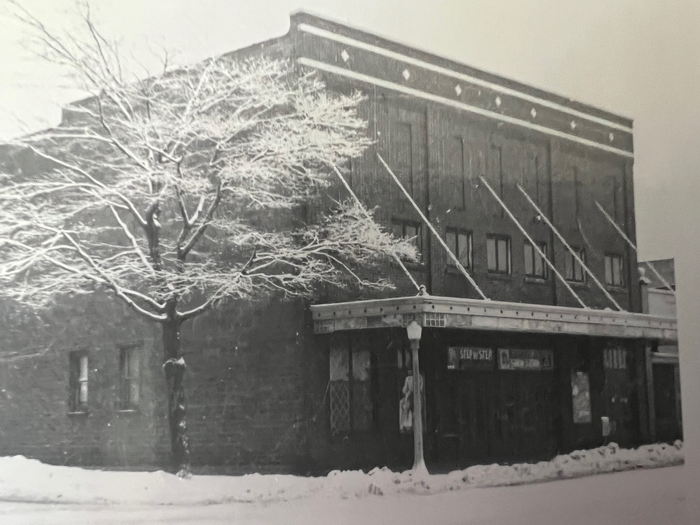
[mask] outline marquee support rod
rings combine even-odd
[[[587,273],[609,301],[620,311],[624,311],[624,310],[603,285],[585,263],[567,242],[558,230],[524,189],[520,183],[515,183],[518,189],[528,202],[536,211],[542,219],[557,237],[577,262]]]
[[[543,259],[557,277],[576,300],[582,308],[589,309],[586,305],[556,268],[554,265],[527,232],[503,201],[493,189],[483,176],[479,176],[480,180],[503,209],[508,216],[537,252]]]
[[[346,189],[354,200],[360,207],[367,219],[374,220],[369,212],[352,189],[336,165],[331,165],[334,171]],[[421,288],[407,268],[396,252],[392,250],[392,255],[403,271],[404,273],[419,293],[421,292]]]
[[[459,260],[453,253],[439,234],[424,214],[420,208],[382,157],[377,151],[376,155],[382,165],[412,205],[421,218],[440,244],[445,250],[450,258],[455,264],[459,270],[483,300],[489,300],[475,281]]]
[[[596,199],[595,203],[597,207],[618,233],[637,254],[638,252],[637,247],[629,238],[610,215],[606,211],[600,203]],[[675,290],[660,273],[659,273],[651,262],[644,261],[644,264],[651,270],[667,289],[673,293],[674,297],[676,296]]]

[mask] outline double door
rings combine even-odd
[[[445,395],[442,400],[440,430],[442,441],[443,460],[448,460],[450,455],[459,466],[490,461],[505,461],[528,460],[551,457],[556,451],[556,441],[554,421],[555,402],[553,384],[554,379],[551,371],[459,371],[448,372]]]

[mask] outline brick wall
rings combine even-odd
[[[18,315],[14,305],[2,303],[3,329],[0,342],[0,455],[21,454],[60,464],[152,465],[157,462],[154,439],[159,420],[159,403],[154,394],[162,380],[157,366],[159,351],[153,327],[142,323],[112,299],[97,295],[71,299],[43,315]],[[119,349],[124,346],[135,346],[141,360],[141,402],[137,411],[119,411]],[[87,351],[89,368],[88,383],[88,409],[86,413],[70,413],[69,396],[69,354],[73,351]]]

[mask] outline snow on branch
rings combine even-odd
[[[364,100],[359,92],[348,95],[329,92],[318,76],[296,69],[291,62],[259,56],[242,60],[231,54],[137,78],[127,75],[118,46],[99,33],[87,9],[83,15],[84,40],[77,33],[57,34],[19,7],[26,24],[32,29],[46,59],[67,67],[90,96],[67,107],[62,124],[16,141],[14,145],[30,154],[23,172],[2,174],[0,182],[0,293],[36,307],[49,305],[61,295],[109,290],[142,316],[161,322],[174,310],[183,320],[199,314],[225,298],[249,298],[262,293],[311,294],[318,283],[341,285],[349,282],[378,289],[391,286],[384,278],[375,278],[362,269],[395,253],[414,259],[414,248],[383,231],[354,204],[340,203],[314,223],[300,221],[299,206],[321,196],[333,180],[330,167],[361,155],[371,142],[357,110]]]

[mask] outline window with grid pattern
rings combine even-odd
[[[627,350],[623,347],[609,347],[604,350],[604,367],[607,369],[614,369],[623,370],[627,368]]]
[[[373,415],[373,403],[371,395],[371,358],[369,349],[359,344],[353,345],[348,336],[332,338],[329,360],[329,372],[330,428],[332,436],[345,435],[368,430],[372,427]]]

